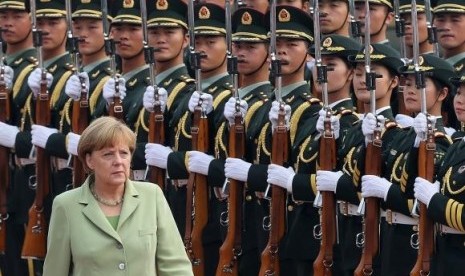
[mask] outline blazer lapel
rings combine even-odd
[[[133,181],[127,180],[125,186],[126,184],[125,191],[124,200],[119,220],[117,229],[119,230],[122,226],[127,220],[134,212],[136,210],[140,203],[139,194],[132,182]]]

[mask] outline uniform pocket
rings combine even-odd
[[[150,228],[144,229],[139,230],[139,236],[152,235],[156,234],[156,232],[157,228],[155,226],[154,228]]]

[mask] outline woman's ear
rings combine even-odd
[[[394,77],[391,81],[391,85],[390,85],[392,89],[396,88],[399,84],[399,78],[398,76],[394,76]]]
[[[88,168],[92,171],[94,170],[94,166],[93,161],[91,154],[87,153],[85,157],[86,165],[87,163]]]
[[[449,91],[448,87],[444,87],[439,91],[438,100],[438,101],[442,101],[441,102],[445,100],[449,93]]]

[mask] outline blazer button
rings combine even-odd
[[[124,270],[125,268],[125,263],[120,263],[118,266],[118,267],[120,270]]]

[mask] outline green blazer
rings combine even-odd
[[[123,204],[117,228],[115,231],[101,210],[97,202],[90,192],[89,185],[90,177],[82,186],[73,190],[61,194],[54,199],[48,237],[47,253],[44,266],[44,276],[62,276],[69,275],[78,276],[125,275],[129,276],[160,275],[193,275],[192,268],[169,207],[160,188],[154,184],[127,180]]]

